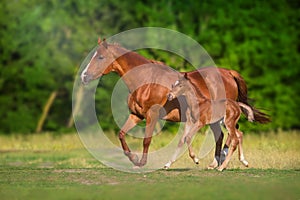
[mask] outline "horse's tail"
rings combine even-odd
[[[234,79],[237,84],[238,90],[238,97],[237,101],[242,103],[250,107],[253,112],[254,116],[254,120],[258,122],[263,124],[268,123],[271,121],[270,116],[260,111],[253,106],[249,104],[249,100],[247,92],[247,88],[245,80],[243,79],[239,73],[233,70],[230,70],[230,72]],[[242,108],[242,111],[249,119],[248,114],[248,113],[245,108]]]

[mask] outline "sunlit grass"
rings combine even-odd
[[[246,197],[250,199],[296,199],[299,195],[299,168],[300,136],[298,131],[252,134],[246,134],[244,142],[245,155],[249,162],[252,169],[245,170],[238,160],[236,151],[228,169],[221,173],[215,170],[205,170],[213,157],[213,151],[201,160],[199,165],[195,165],[186,153],[175,162],[170,170],[159,170],[146,174],[127,173],[115,170],[105,166],[89,154],[76,133],[59,135],[51,133],[36,134],[23,136],[19,135],[0,135],[0,199],[121,199],[195,199],[201,197],[207,199],[242,199]],[[167,132],[154,137],[150,150],[154,151],[166,145],[175,137]],[[142,140],[127,135],[127,142],[139,152],[142,146]],[[194,150],[198,152],[205,135],[201,133],[195,137],[193,144]],[[115,145],[120,147],[117,135],[113,133],[107,133]]]
[[[22,135],[17,134],[9,135],[0,135],[0,149],[3,153],[3,151],[61,151],[78,149],[82,149],[83,146],[77,134],[65,134],[43,133],[38,134]]]
[[[280,131],[278,132],[273,132],[254,134],[250,134],[248,133],[244,134],[244,139],[243,143],[244,153],[246,158],[249,163],[249,168],[270,169],[299,169],[300,163],[300,132],[296,131]],[[190,167],[195,167],[192,161],[189,157],[187,151],[184,156],[182,156],[178,162],[174,163],[174,167],[183,167],[188,165]],[[207,166],[212,160],[214,156],[214,148],[207,156],[200,160],[199,168],[206,168]],[[246,168],[238,161],[238,150],[236,150],[228,167],[229,168]],[[199,152],[199,147],[204,137],[203,135],[197,135],[194,141],[193,145],[195,152]],[[226,133],[223,142],[225,142],[225,138],[228,137]]]
[[[3,165],[4,163],[17,166],[24,165],[44,167],[68,166],[77,167],[85,167],[89,168],[96,167],[103,167],[103,165],[93,158],[85,149],[79,137],[76,133],[72,134],[64,134],[42,133],[41,134],[21,135],[0,135],[0,149],[1,155],[0,160]],[[249,163],[249,168],[270,169],[268,168],[281,169],[299,169],[300,163],[300,132],[296,131],[280,131],[278,132],[272,132],[256,134],[250,134],[248,133],[244,135],[244,150],[245,156]],[[199,165],[195,165],[189,157],[187,152],[174,163],[173,168],[194,168],[205,169],[212,160],[215,148],[205,157],[201,159]],[[175,136],[168,133],[163,133],[157,136],[154,136],[151,145],[150,152],[167,145]],[[142,145],[142,139],[126,136],[128,143],[136,151],[141,151]],[[199,133],[195,138],[193,142],[194,152],[199,153],[200,147],[204,138],[204,133]],[[233,156],[232,160],[229,165],[229,168],[244,168],[238,160],[238,154],[236,150]],[[107,133],[112,142],[118,147],[120,147],[117,135],[113,133]]]

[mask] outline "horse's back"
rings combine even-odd
[[[238,95],[237,83],[231,73],[232,70],[224,68],[210,67],[203,67],[205,68],[200,68],[196,70],[188,72],[188,76],[190,80],[195,87],[196,88],[200,90],[204,96],[210,99],[211,97],[209,90],[207,86],[208,82],[205,80],[205,77],[209,77],[209,79],[213,79],[212,81],[218,80],[218,75],[220,75],[221,76],[226,94],[226,98],[236,100]],[[212,77],[215,76],[216,78]]]

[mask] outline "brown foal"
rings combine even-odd
[[[239,159],[247,168],[249,163],[245,160],[242,147],[243,133],[236,128],[236,125],[239,119],[242,112],[241,107],[247,110],[248,114],[248,119],[250,122],[254,121],[254,115],[252,109],[247,105],[243,103],[234,101],[230,99],[226,99],[214,101],[203,96],[199,90],[195,89],[194,85],[189,81],[188,73],[186,73],[178,79],[172,86],[172,89],[168,95],[168,100],[170,101],[180,96],[185,96],[188,106],[186,113],[187,121],[188,124],[191,124],[189,131],[184,134],[178,145],[178,148],[175,153],[173,157],[177,157],[177,153],[184,143],[185,141],[189,148],[190,157],[195,158],[195,155],[191,147],[191,142],[194,135],[198,130],[206,125],[210,124],[216,120],[224,119],[224,123],[229,133],[231,140],[231,144],[228,155],[225,160],[222,164],[217,170],[221,171],[226,168],[230,160],[232,155],[238,145],[239,155]],[[213,111],[215,116],[219,116],[217,118],[211,119]],[[172,159],[169,164],[171,165]]]

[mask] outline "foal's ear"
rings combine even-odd
[[[98,37],[98,45],[102,44],[100,43],[102,42],[100,37]]]
[[[104,37],[102,44],[103,42],[103,46],[107,49],[108,47],[108,43],[107,43],[105,38]]]
[[[187,73],[178,73],[178,80],[185,78],[185,74]]]

